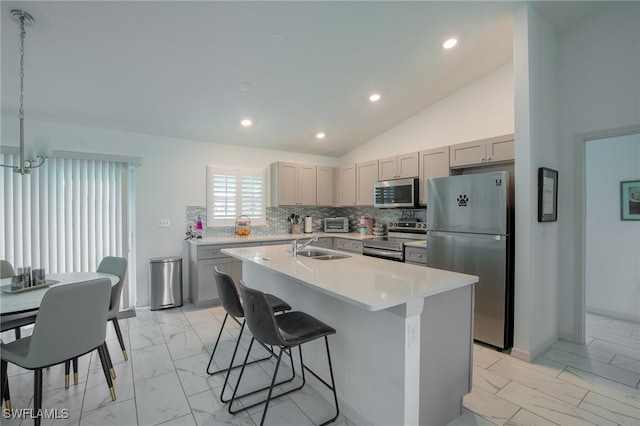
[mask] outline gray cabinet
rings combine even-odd
[[[191,244],[189,250],[189,288],[191,301],[197,307],[215,305],[219,303],[219,299],[214,277],[213,273],[215,267],[226,273],[230,273],[229,257],[220,252],[225,246],[200,246]]]
[[[398,179],[401,178],[417,177],[419,173],[419,156],[417,151],[413,153],[403,154],[378,160],[379,166],[378,180]]]
[[[419,265],[426,266],[427,260],[427,251],[426,247],[421,247],[405,246],[405,263],[415,264]]]
[[[333,248],[339,250],[354,252],[361,254],[363,249],[363,245],[362,241],[354,240],[343,238],[334,238],[334,244]]]
[[[510,161],[514,161],[515,153],[514,134],[509,134],[480,140],[453,145],[450,146],[450,168],[483,165]]]
[[[342,206],[352,206],[356,205],[356,164],[341,167],[339,171],[339,177],[337,187],[337,192],[338,196],[337,205]]]
[[[291,163],[279,162],[271,165],[271,206],[306,205],[311,206],[316,205],[316,166]]]
[[[441,177],[450,175],[450,149],[449,145],[444,147],[437,148],[421,151],[419,153],[419,201],[421,205],[426,205],[428,198],[428,187],[427,182],[429,178]]]
[[[370,161],[356,164],[356,205],[363,206],[373,206],[374,202],[374,183],[378,181],[378,160]]]
[[[330,237],[320,237],[316,242],[312,243],[313,246],[331,249],[333,248],[333,242],[334,238]]]
[[[334,168],[326,166],[317,166],[316,169],[316,206],[334,206]]]
[[[221,251],[225,248],[252,246],[259,245],[259,243],[240,243],[236,244],[204,245],[190,244],[189,251],[189,290],[192,303],[197,307],[210,306],[219,304],[219,298],[213,273],[216,266],[220,270],[230,275],[237,284],[242,277],[242,266],[240,261],[225,255]]]

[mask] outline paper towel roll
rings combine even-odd
[[[304,233],[312,233],[313,231],[313,220],[311,216],[306,216],[304,220]]]

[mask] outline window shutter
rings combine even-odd
[[[236,218],[241,215],[249,216],[254,224],[265,224],[265,176],[263,171],[236,169],[228,169],[211,166],[207,166],[209,179],[208,193],[208,222],[210,226],[232,226]]]

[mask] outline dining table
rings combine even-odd
[[[66,273],[55,273],[47,274],[46,279],[51,285],[32,289],[24,289],[18,292],[10,292],[11,278],[0,279],[0,316],[10,315],[29,312],[38,310],[44,296],[49,289],[58,286],[76,283],[91,280],[103,278],[110,278],[112,287],[119,283],[119,277],[113,274],[97,272],[68,272]]]

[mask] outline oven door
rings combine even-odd
[[[363,255],[368,256],[397,261],[404,262],[404,251],[387,250],[378,248],[366,247],[366,245],[363,249]]]

